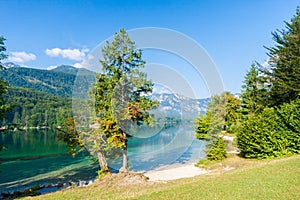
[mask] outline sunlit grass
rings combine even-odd
[[[97,182],[90,187],[73,189],[36,197],[38,199],[198,199],[287,199],[300,199],[300,155],[292,157],[265,161],[251,160],[247,160],[232,156],[220,163],[213,163],[209,166],[213,168],[211,173],[195,177],[160,183],[150,183],[122,186],[109,182],[103,183]],[[223,167],[236,168],[226,172]]]

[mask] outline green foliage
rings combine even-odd
[[[202,140],[207,140],[206,151],[205,149],[207,160],[223,160],[226,156],[226,151],[225,149],[226,145],[224,141],[220,136],[222,129],[232,133],[236,133],[239,129],[240,123],[240,114],[239,112],[241,103],[239,99],[235,97],[228,92],[226,92],[218,96],[214,96],[208,106],[208,109],[205,115],[200,114],[199,118],[195,121],[196,129],[196,138]]]
[[[4,68],[1,61],[7,58],[7,55],[5,54],[6,48],[4,44],[5,38],[2,36],[0,36],[0,70]]]
[[[252,65],[250,70],[246,75],[243,88],[242,99],[242,111],[244,118],[237,137],[237,144],[241,151],[240,155],[249,158],[269,158],[292,154],[300,152],[300,130],[299,126],[300,122],[299,105],[300,82],[300,11],[298,7],[296,15],[292,19],[290,23],[286,22],[286,30],[278,30],[272,34],[276,44],[273,48],[268,48],[269,63],[270,67],[265,67]]]
[[[140,71],[146,62],[142,60],[142,54],[141,50],[137,49],[134,43],[129,37],[125,30],[121,28],[120,32],[116,33],[114,39],[111,43],[107,42],[106,46],[102,49],[103,59],[100,60],[102,67],[103,74],[96,74],[96,81],[89,92],[91,99],[91,106],[94,108],[100,129],[101,135],[105,137],[109,143],[117,147],[123,147],[123,156],[124,158],[123,169],[127,171],[127,136],[130,126],[134,123],[144,122],[151,125],[152,119],[148,112],[148,111],[158,105],[158,102],[155,102],[149,99],[145,94],[152,92],[153,83],[147,79],[146,74]]]
[[[241,117],[240,112],[241,102],[239,99],[228,92],[226,92],[222,94],[222,97],[225,98],[225,128],[226,132],[233,133],[233,134],[237,133],[240,123],[240,119]]]
[[[105,157],[114,156],[118,156],[118,149],[123,148],[123,170],[128,171],[127,152],[127,136],[128,126],[135,123],[144,122],[148,124],[152,124],[152,118],[148,111],[159,104],[149,99],[146,95],[152,91],[153,84],[146,78],[146,74],[141,72],[139,68],[143,67],[146,62],[141,59],[142,54],[140,49],[136,49],[134,42],[130,40],[129,36],[123,28],[120,32],[116,33],[113,41],[106,44],[102,51],[103,58],[100,62],[102,66],[102,73],[95,73],[95,81],[89,91],[89,100],[88,107],[91,112],[90,116],[82,117],[80,111],[75,116],[62,130],[61,140],[67,143],[73,155],[76,150],[76,146],[86,149],[92,155],[97,157],[101,170],[110,171]],[[83,107],[79,103],[76,107],[80,108]],[[92,123],[92,127],[88,126]],[[70,74],[73,73],[71,69]]]
[[[107,171],[103,170],[98,170],[97,173],[97,179],[102,179],[107,173]]]
[[[20,127],[38,127],[47,126],[51,127],[56,126],[60,126],[64,124],[64,117],[67,117],[71,115],[72,104],[71,99],[69,99],[53,96],[52,95],[28,89],[16,87],[9,87],[6,94],[4,96],[5,101],[9,102],[13,102],[13,107],[7,114],[6,121],[2,120],[0,124],[4,126],[7,125],[16,125]]]
[[[257,66],[254,64],[252,64],[250,70],[247,72],[243,82],[242,88],[241,101],[241,112],[244,119],[245,119],[250,115],[254,115],[254,114],[262,112],[263,108],[267,105],[266,97],[267,95],[267,91],[266,84],[264,83],[266,80],[262,78]]]
[[[0,79],[0,120],[4,120],[2,119],[6,116],[5,115],[10,108],[10,106],[7,101],[3,98],[3,95],[6,91],[8,86],[6,82],[6,81]],[[7,55],[5,54],[6,48],[4,44],[5,38],[4,39],[1,35],[0,38],[0,71],[3,71],[5,69],[2,65],[1,61],[6,58],[7,58]]]
[[[211,117],[210,112],[207,112],[206,115],[202,114],[199,115],[199,119],[198,117],[195,122],[196,128],[196,138],[200,140],[205,140],[207,139],[207,135],[210,123],[210,115]]]
[[[62,128],[56,128],[59,130],[58,139],[62,141],[66,144],[69,149],[69,154],[71,154],[74,158],[78,152],[83,149],[84,149],[84,146],[80,138],[79,132],[76,130],[75,125],[74,118],[72,117],[68,117],[70,118],[66,118],[64,125]]]
[[[226,93],[221,96],[214,96],[208,106],[208,111],[207,109],[206,115],[200,115],[196,122],[196,136],[198,139],[207,140],[206,148],[205,153],[206,151],[206,156],[208,160],[221,160],[226,157],[225,144],[222,138],[220,138],[221,131],[223,130],[226,125],[225,118],[226,113],[225,109],[226,105],[225,97]]]
[[[276,109],[272,108],[266,108],[262,113],[252,116],[242,124],[241,131],[237,137],[237,144],[241,151],[240,155],[247,158],[269,158],[292,154],[296,153],[300,153],[300,129],[299,125],[300,121],[300,115],[299,111],[300,107],[300,99],[289,104],[283,104],[280,108]]]
[[[225,148],[226,146],[224,141],[221,137],[217,139],[215,143],[206,149],[206,156],[208,160],[222,160],[226,158],[226,152]]]
[[[8,86],[5,81],[1,80],[0,81],[0,120],[3,120],[6,114],[11,108],[11,107],[8,103],[8,102],[3,96],[7,91]]]
[[[300,42],[300,9],[298,8],[295,16],[291,20],[291,22],[285,22],[285,30],[278,30],[272,33],[274,41],[276,42],[275,47],[267,48],[269,57],[269,61],[270,67],[263,70],[265,75],[270,81],[270,90],[268,95],[271,106],[278,106],[286,102],[297,99],[299,97],[300,87],[300,50],[299,46]]]

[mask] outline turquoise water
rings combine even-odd
[[[36,184],[62,183],[70,181],[87,180],[95,178],[97,169],[99,169],[98,164],[93,162],[87,153],[83,153],[73,158],[65,152],[69,151],[63,143],[57,140],[57,134],[56,130],[35,130],[37,129],[26,132],[12,132],[6,134],[0,133],[0,145],[4,143],[7,149],[0,152],[0,193],[15,190],[15,189],[30,186]],[[128,143],[128,154],[131,171],[147,171],[165,165],[180,163],[196,162],[200,158],[205,156],[203,151],[205,144],[202,142],[194,139],[194,133],[192,124],[183,124],[176,127],[161,128],[145,128],[133,137],[129,138]],[[117,170],[121,167],[121,158],[108,161],[111,168]]]

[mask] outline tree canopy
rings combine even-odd
[[[139,70],[146,64],[142,57],[142,51],[136,48],[135,44],[129,37],[125,30],[122,29],[116,33],[112,42],[107,41],[106,45],[102,50],[103,57],[100,61],[102,68],[102,73],[95,73],[95,81],[92,85],[89,91],[89,107],[92,112],[92,126],[83,129],[81,125],[74,128],[75,124],[69,123],[66,128],[61,138],[69,145],[71,151],[75,150],[74,144],[89,151],[92,155],[96,155],[98,159],[100,167],[102,171],[110,171],[106,158],[118,154],[116,149],[122,148],[123,156],[123,167],[119,170],[127,172],[129,170],[127,152],[127,138],[135,133],[131,132],[131,126],[135,125],[139,125],[143,123],[152,124],[152,116],[147,112],[156,106],[158,106],[158,102],[152,101],[147,95],[152,92],[153,83],[147,79],[147,75]],[[82,121],[79,116],[75,116],[75,121]]]
[[[285,29],[276,31],[272,33],[273,39],[276,44],[274,47],[266,47],[268,51],[269,61],[270,66],[263,69],[264,74],[268,77],[271,83],[269,94],[269,99],[271,106],[278,106],[283,103],[291,101],[299,98],[300,88],[300,50],[299,46],[300,42],[300,9],[298,8],[295,16],[291,20],[291,22],[285,22]]]
[[[100,119],[100,125],[102,132],[106,135],[113,141],[123,148],[123,166],[121,170],[128,171],[127,144],[127,137],[129,134],[130,124],[135,123],[143,122],[150,123],[151,121],[151,117],[147,111],[148,111],[158,105],[158,103],[148,98],[147,94],[152,92],[153,84],[147,79],[146,74],[139,70],[145,65],[145,61],[142,58],[142,51],[136,48],[135,44],[129,37],[125,30],[121,29],[115,36],[113,42],[108,42],[102,50],[103,59],[100,61],[102,65],[102,74],[98,75],[94,88],[95,108],[96,114]]]
[[[246,75],[241,96],[242,102],[241,112],[245,116],[242,121],[237,138],[237,144],[241,151],[240,155],[249,158],[264,158],[277,157],[285,155],[289,155],[300,152],[299,145],[300,132],[299,131],[299,117],[300,71],[300,11],[298,7],[295,15],[290,22],[285,22],[286,30],[278,30],[272,33],[273,38],[276,43],[274,47],[267,48],[269,59],[269,67],[264,67],[258,64],[252,65],[249,71]]]

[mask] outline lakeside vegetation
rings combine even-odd
[[[238,98],[226,92],[218,96],[214,96],[208,107],[206,114],[201,115],[196,122],[196,138],[201,139],[208,140],[208,144],[206,150],[208,160],[221,160],[226,157],[225,146],[221,133],[221,130],[236,135],[237,139],[236,143],[240,151],[240,156],[247,158],[271,158],[300,153],[300,51],[300,9],[298,8],[295,15],[290,22],[285,22],[286,27],[282,30],[278,30],[272,33],[275,43],[275,47],[266,47],[268,57],[268,66],[263,66],[258,63],[253,64],[245,76],[242,88],[242,93]]]

